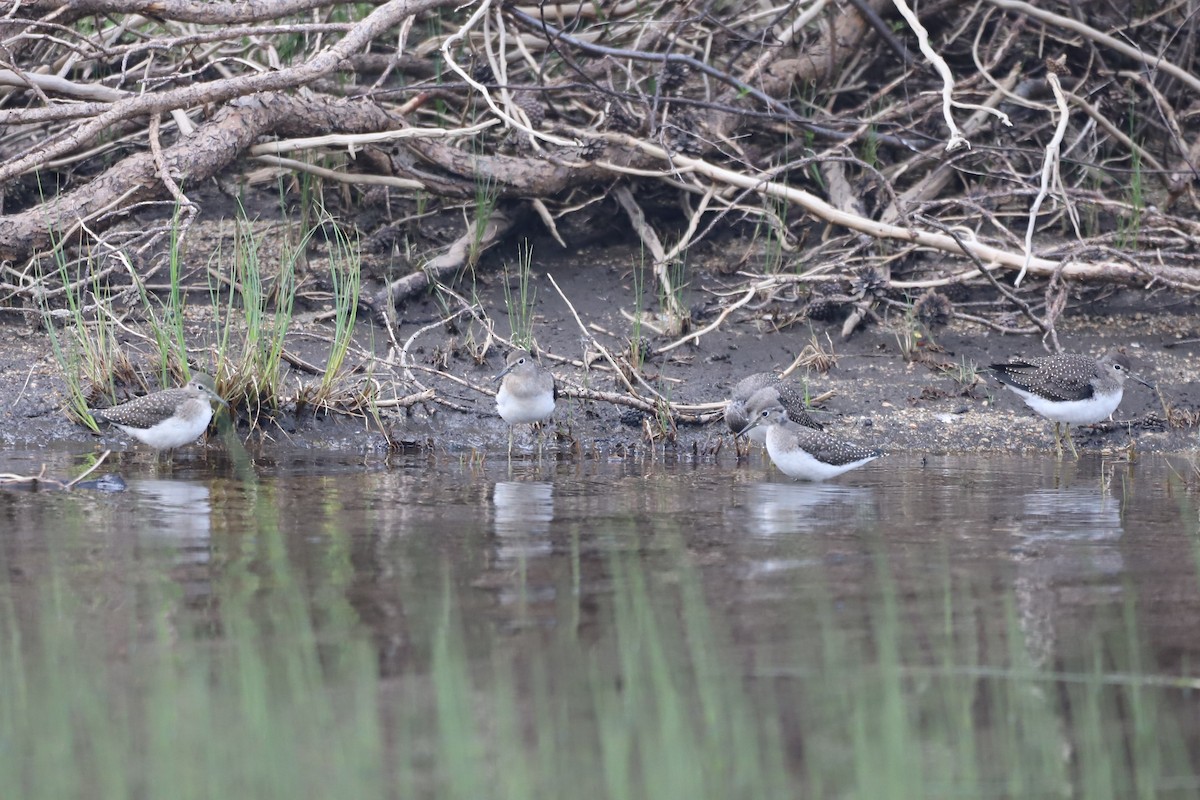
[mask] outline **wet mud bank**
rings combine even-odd
[[[799,360],[790,377],[805,387],[817,418],[835,435],[892,452],[948,453],[1046,451],[1053,447],[1053,427],[990,377],[986,365],[1018,356],[1046,355],[1040,338],[997,334],[983,326],[954,320],[938,328],[915,327],[910,315],[882,307],[847,338],[841,337],[842,319],[812,320],[784,302],[740,308],[696,341],[664,349],[680,337],[654,331],[658,302],[651,287],[638,287],[628,247],[576,251],[570,258],[532,261],[533,333],[542,362],[558,377],[562,392],[552,424],[537,434],[524,426],[516,431],[516,453],[605,458],[670,454],[704,458],[733,458],[734,445],[715,406],[695,413],[708,423],[672,423],[651,412],[604,400],[570,397],[580,391],[620,395],[623,384],[594,345],[624,355],[636,339],[646,354],[639,378],[672,403],[695,405],[721,402],[739,379],[752,372],[781,371]],[[285,404],[260,419],[257,432],[240,419],[239,434],[265,448],[292,447],[380,453],[389,448],[503,456],[510,431],[495,411],[493,376],[502,369],[506,345],[467,315],[439,325],[449,315],[445,301],[427,295],[398,309],[394,338],[409,345],[410,381],[384,328],[362,315],[355,337],[361,351],[378,359],[359,368],[381,385],[381,398],[405,396],[425,386],[440,399],[404,409],[381,407],[377,417],[322,413]],[[1114,420],[1075,431],[1081,453],[1123,456],[1140,452],[1190,452],[1196,443],[1195,423],[1200,401],[1200,328],[1195,298],[1159,296],[1157,309],[1133,307],[1134,293],[1099,294],[1081,286],[1056,330],[1065,350],[1099,356],[1112,347],[1124,348],[1138,375],[1156,385],[1157,392],[1130,381]],[[127,449],[137,446],[118,433],[98,437],[64,416],[62,373],[39,315],[12,309],[0,318],[0,441],[28,446],[66,440]],[[738,279],[711,269],[694,269],[686,292],[696,331],[712,323]],[[473,295],[500,338],[509,331],[502,271],[479,269]],[[305,322],[300,315],[288,347],[318,363],[320,321]],[[300,386],[314,376],[285,364],[284,386]],[[136,363],[146,344],[129,335],[127,345]],[[200,367],[210,363],[211,354],[197,349],[189,354]],[[195,324],[203,325],[201,302]]]

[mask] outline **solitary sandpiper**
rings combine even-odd
[[[792,478],[813,481],[825,480],[862,466],[882,456],[882,451],[852,444],[839,439],[826,432],[798,424],[789,417],[789,411],[781,400],[777,388],[767,387],[758,391],[747,407],[750,431],[761,427],[766,429],[766,449],[773,463],[785,474]]]
[[[1098,360],[1085,355],[1073,354],[1059,354],[1047,357],[1033,357],[990,366],[999,381],[1016,394],[1037,413],[1055,423],[1055,448],[1061,456],[1064,437],[1074,456],[1079,457],[1070,434],[1070,424],[1093,424],[1110,417],[1122,400],[1125,381],[1130,378],[1151,388],[1151,384],[1133,374],[1127,357],[1113,349]]]
[[[183,388],[169,389],[149,394],[109,408],[91,410],[91,414],[97,419],[109,422],[140,441],[158,450],[171,449],[193,442],[205,431],[213,415],[212,402],[228,405],[216,392],[214,380],[207,375],[197,373]]]
[[[799,425],[816,430],[822,430],[823,426],[809,415],[803,394],[791,383],[783,380],[771,373],[756,373],[744,378],[736,384],[726,405],[724,415],[728,427],[736,436],[745,433],[754,443],[765,444],[767,430],[764,426],[749,427],[751,420],[747,410],[759,393],[769,389],[774,391],[774,396],[786,410],[788,418]]]
[[[509,454],[512,450],[512,425],[537,423],[549,418],[555,409],[557,390],[554,376],[533,359],[529,351],[515,350],[507,356],[505,368],[493,379],[502,382],[495,398],[498,414],[510,425]]]

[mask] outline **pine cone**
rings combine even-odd
[[[948,323],[951,317],[953,307],[951,301],[943,295],[933,290],[929,289],[920,296],[913,305],[913,311],[917,318],[928,327],[939,327]]]
[[[663,93],[674,93],[685,84],[691,73],[691,67],[684,63],[676,61],[667,61],[660,74],[659,85]]]
[[[529,91],[519,91],[514,94],[513,100],[515,104],[521,108],[527,116],[533,128],[537,129],[540,128],[545,118],[545,110],[536,93]]]

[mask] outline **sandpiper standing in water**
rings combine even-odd
[[[767,387],[757,391],[746,409],[750,419],[747,432],[764,427],[766,431],[765,444],[769,456],[780,471],[792,478],[813,481],[825,480],[862,466],[882,456],[882,451],[852,444],[839,439],[824,431],[804,426],[793,421],[776,388]]]
[[[1079,457],[1070,433],[1070,425],[1094,424],[1111,416],[1122,400],[1125,381],[1130,378],[1151,388],[1151,384],[1132,373],[1129,358],[1113,349],[1099,359],[1077,354],[1061,354],[1045,357],[1036,357],[989,365],[997,379],[1020,397],[1035,412],[1055,423],[1055,450],[1061,457],[1063,437],[1074,455]],[[1060,428],[1065,424],[1065,437]]]
[[[89,410],[93,417],[110,423],[140,441],[158,450],[171,449],[193,442],[205,431],[213,415],[212,402],[228,405],[216,392],[214,380],[208,375],[198,373],[182,388],[169,389],[152,393],[109,408]]]
[[[533,359],[530,353],[524,350],[514,350],[507,356],[505,368],[493,379],[501,382],[496,398],[497,412],[510,425],[509,452],[511,457],[513,438],[513,426],[520,424],[531,424],[540,422],[550,417],[555,410],[557,391],[554,376]]]

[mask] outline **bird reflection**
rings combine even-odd
[[[189,547],[200,545],[207,546],[211,533],[211,513],[210,492],[207,485],[178,480],[145,479],[130,481],[129,488],[132,495],[138,498],[138,518],[142,523],[140,531],[145,540],[176,541]]]
[[[494,532],[497,538],[496,555],[496,568],[511,568],[522,560],[551,553],[552,546],[549,537],[550,524],[553,518],[553,487],[551,483],[519,481],[496,482],[493,492],[494,514]]]
[[[1052,662],[1059,626],[1071,625],[1070,615],[1097,603],[1106,604],[1121,593],[1125,563],[1119,544],[1124,531],[1118,498],[1095,487],[1032,491],[1024,496],[1020,527],[1015,532],[1021,543],[1013,551],[1018,570],[1014,585],[1020,624],[1032,664],[1041,668]]]
[[[138,520],[138,539],[142,545],[155,547],[174,546],[172,558],[175,563],[172,575],[183,589],[185,598],[190,603],[204,603],[212,594],[211,557],[211,501],[209,487],[203,484],[179,480],[144,479],[129,482],[129,492],[137,498],[138,508],[132,517]]]
[[[821,483],[780,483],[758,483],[751,486],[748,504],[752,511],[752,532],[764,536],[819,532],[823,530],[852,528],[863,521],[862,515],[873,513],[873,492],[867,488]]]
[[[497,603],[507,611],[501,624],[504,629],[516,629],[531,626],[553,625],[555,621],[556,584],[554,577],[555,560],[544,558],[554,551],[550,531],[553,516],[553,485],[545,482],[510,481],[495,483],[493,491],[493,529],[495,541],[488,569],[473,584],[478,587],[495,589]]]

